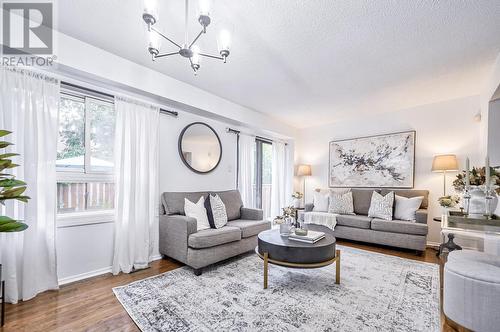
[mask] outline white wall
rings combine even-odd
[[[500,166],[500,98],[489,103],[488,129],[488,156],[489,154],[491,164],[495,166]]]
[[[433,156],[437,154],[456,153],[462,165],[466,156],[470,156],[473,166],[480,161],[480,123],[474,121],[473,117],[479,111],[479,96],[473,96],[464,98],[417,107],[384,114],[369,116],[333,124],[301,130],[297,142],[297,148],[298,158],[301,163],[308,163],[312,165],[312,176],[308,179],[306,191],[309,201],[312,197],[312,191],[316,188],[327,188],[328,160],[329,141],[333,140],[409,130],[416,130],[415,189],[426,189],[430,191],[430,206],[428,223],[430,230],[428,241],[433,242],[439,242],[440,225],[432,220],[432,216],[439,216],[441,211],[436,201],[438,197],[442,195],[442,175],[430,171]],[[449,175],[448,192],[452,191],[451,184],[453,175]]]

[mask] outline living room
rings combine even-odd
[[[500,208],[498,201],[500,178],[500,3],[496,1],[382,2],[360,1],[228,1],[87,0],[2,1],[2,64],[0,74],[0,331],[376,331],[497,331],[500,321],[495,309],[500,301]]]

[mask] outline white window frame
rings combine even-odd
[[[84,169],[56,168],[56,177],[57,183],[61,182],[78,183],[102,182],[115,183],[114,172],[99,171],[91,170],[90,157],[91,159],[90,146],[90,131],[91,119],[88,113],[90,103],[101,104],[114,107],[114,103],[110,101],[97,98],[95,96],[89,95],[79,92],[69,91],[65,89],[61,93],[61,99],[66,98],[85,103],[84,126],[84,142],[85,146]],[[104,209],[102,210],[91,210],[80,212],[57,213],[57,228],[114,222],[114,209]]]

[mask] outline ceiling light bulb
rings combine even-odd
[[[210,24],[211,20],[210,16],[211,14],[211,1],[209,0],[201,0],[199,1],[198,14],[198,22],[205,28]]]
[[[144,3],[144,7],[143,20],[149,25],[147,26],[153,25],[157,22],[158,18],[158,12],[156,0],[145,0]]]
[[[219,35],[217,39],[218,47],[220,55],[224,58],[224,62],[226,59],[228,55],[229,57],[231,42],[231,36],[230,32],[226,29],[222,29],[219,33]]]
[[[191,47],[192,52],[191,61],[191,65],[194,71],[196,72],[200,67],[200,50],[198,46],[196,45],[195,45]]]
[[[160,40],[158,34],[155,32],[152,31],[147,34],[149,34],[149,38],[148,49],[149,53],[153,56],[155,56],[159,54],[160,44]]]

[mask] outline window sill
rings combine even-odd
[[[78,212],[74,213],[70,213],[58,214],[56,219],[57,221],[57,228],[71,227],[78,226],[98,224],[105,223],[110,223],[114,222],[114,210],[100,210],[102,211]]]

